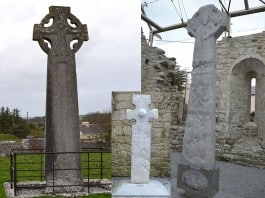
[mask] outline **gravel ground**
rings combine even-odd
[[[213,198],[239,198],[237,197],[246,198],[265,198],[265,170],[256,168],[248,167],[217,161],[216,166],[220,168],[219,189],[219,193]],[[180,161],[181,157],[181,153],[176,152],[172,152],[171,156],[172,162],[172,184],[171,182],[172,188],[172,193],[171,197],[174,198],[181,197],[181,190],[177,189],[176,186],[177,169],[177,165]]]

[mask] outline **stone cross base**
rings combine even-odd
[[[112,198],[160,198],[170,198],[170,193],[166,187],[160,182],[155,180],[150,180],[150,182],[146,184],[134,184],[130,183],[130,180],[123,180],[118,182],[113,186],[112,193]]]
[[[219,187],[219,168],[212,170],[196,170],[191,168],[187,165],[179,164],[178,166],[178,170],[177,187],[186,191],[186,195],[193,198],[193,197],[200,198],[209,197],[209,198],[214,196],[218,191]]]

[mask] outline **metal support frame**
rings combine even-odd
[[[148,17],[146,16],[144,12],[142,12],[141,17],[141,19],[147,23],[150,29],[149,41],[149,45],[151,46],[153,42],[153,39],[154,35],[159,33],[177,29],[182,28],[187,26],[187,23],[185,22],[172,25],[164,27],[162,27]],[[229,13],[230,8],[231,0],[229,2],[228,8],[227,10],[223,4],[222,4],[221,0],[219,0],[219,1],[224,9],[228,16],[228,37],[230,37],[230,22],[232,17],[236,17],[263,12],[265,12],[265,6],[260,6],[252,8],[249,8],[248,4],[248,0],[244,0],[245,4],[245,10],[241,10],[230,12]],[[155,28],[153,31],[152,27]]]

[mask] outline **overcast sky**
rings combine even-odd
[[[71,7],[71,11],[83,24],[87,24],[89,37],[89,41],[84,42],[80,50],[76,53],[79,105],[80,114],[98,111],[109,111],[111,107],[111,91],[139,91],[141,80],[140,59],[141,61],[140,29],[143,24],[140,19],[140,5],[145,2],[149,5],[145,8],[147,15],[163,27],[169,25],[180,23],[180,19],[170,0],[54,0],[0,0],[0,70],[0,106],[20,109],[23,117],[29,112],[29,117],[45,115],[47,55],[42,51],[37,42],[32,40],[33,25],[38,24],[49,11],[48,7],[52,5]],[[193,40],[187,34],[185,28],[160,34],[163,40],[184,42],[186,43],[157,41],[153,44],[165,50],[168,56],[175,57],[180,65],[184,68],[191,69],[193,46]],[[264,30],[265,22],[265,14],[261,13],[232,19],[232,36],[240,34],[248,34],[253,31],[260,32]],[[190,17],[203,5],[213,3],[220,9],[218,0],[183,0],[187,15],[182,8],[184,22]],[[245,9],[242,0],[232,0],[231,10]],[[263,5],[259,0],[249,0],[250,7]],[[177,7],[180,1],[174,0]]]
[[[48,7],[52,5],[71,7],[71,13],[75,15],[83,24],[87,24],[89,37],[89,41],[83,43],[82,47],[76,54],[79,106],[80,114],[97,111],[109,111],[111,108],[111,91],[131,91],[140,90],[140,1],[134,0],[23,0],[0,0],[0,69],[0,105],[11,108],[17,108],[21,110],[21,115],[25,117],[28,111],[30,116],[43,116],[45,112],[46,83],[47,55],[41,49],[38,42],[32,40],[33,29],[33,25],[39,23],[49,11]]]
[[[178,11],[176,11],[173,4],[171,0],[141,0],[142,3],[146,2],[145,11],[148,17],[150,18],[162,27],[168,26],[181,23],[181,15],[185,22],[192,17],[195,12],[202,6],[209,4],[213,4],[220,10],[220,5],[219,0],[173,0]],[[154,46],[160,47],[165,50],[166,54],[171,57],[175,57],[179,65],[184,69],[191,71],[192,67],[192,57],[193,53],[194,39],[189,36],[185,28],[177,30],[161,33],[162,41],[158,41],[161,39],[155,38]],[[231,19],[231,32],[232,37],[240,35],[245,35],[257,32],[262,32],[265,28],[265,12],[249,15],[245,16],[237,17]],[[234,11],[241,10],[245,9],[243,0],[232,0],[231,3],[230,11]],[[249,7],[251,8],[259,6],[264,6],[264,4],[258,0],[249,0]],[[148,29],[142,21],[142,25],[144,28],[145,35],[148,35]],[[223,0],[222,2],[228,7],[229,0]],[[185,13],[184,6],[187,14],[187,17]],[[173,42],[167,42],[169,41],[175,41]],[[219,38],[221,39],[224,35]],[[180,7],[178,2],[180,2]]]

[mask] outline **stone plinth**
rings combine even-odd
[[[170,194],[168,189],[159,181],[154,179],[151,179],[149,183],[145,184],[132,184],[129,179],[124,179],[119,181],[118,181],[114,184],[112,193],[112,197],[115,198],[155,198],[153,197],[162,198],[170,198]]]

